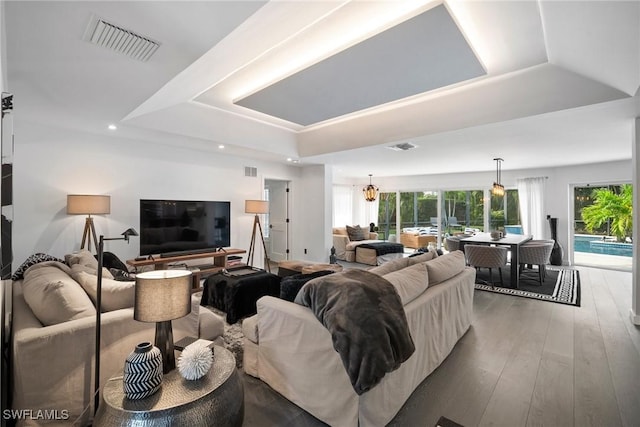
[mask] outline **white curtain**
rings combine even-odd
[[[332,222],[334,227],[341,227],[353,224],[353,192],[351,186],[339,185],[333,185],[333,211]]]
[[[535,177],[531,178],[517,179],[518,194],[521,218],[524,234],[531,234],[534,239],[547,239],[549,235],[546,224],[545,191],[546,177]]]

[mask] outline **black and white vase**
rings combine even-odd
[[[163,377],[162,355],[159,349],[148,342],[144,342],[137,345],[134,351],[129,355],[125,361],[123,380],[124,395],[129,399],[136,400],[145,398],[152,395],[159,390]]]

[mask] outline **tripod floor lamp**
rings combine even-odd
[[[248,266],[253,266],[253,263],[256,246],[256,239],[257,229],[259,230],[260,238],[264,252],[266,270],[270,272],[269,261],[262,228],[259,218],[259,214],[267,214],[269,211],[268,201],[258,200],[245,200],[245,213],[250,213],[255,214],[254,218],[252,234],[250,246],[248,253],[247,262]]]
[[[85,249],[85,244],[87,244],[88,251],[91,251],[91,242],[93,237],[93,244],[97,246],[98,242],[93,220],[92,215],[110,214],[110,196],[106,195],[83,195],[71,194],[67,196],[67,214],[72,215],[87,215],[81,245],[81,249]]]

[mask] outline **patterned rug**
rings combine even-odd
[[[525,272],[520,279],[519,289],[512,289],[499,286],[499,277],[496,271],[493,272],[493,280],[495,287],[493,288],[488,284],[489,280],[488,270],[484,269],[477,273],[475,289],[485,291],[511,295],[570,305],[576,306],[580,306],[580,279],[578,270],[567,268],[551,267],[547,267],[547,275],[541,287],[538,281],[537,270]],[[509,269],[503,269],[503,282],[507,285],[510,281]]]

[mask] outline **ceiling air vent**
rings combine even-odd
[[[394,145],[386,147],[388,148],[395,151],[407,151],[412,149],[417,148],[417,146],[411,143],[401,143]]]
[[[245,177],[257,177],[257,169],[258,168],[254,167],[245,166],[244,169],[245,173]]]
[[[147,61],[156,51],[161,44],[147,37],[143,36],[108,22],[100,18],[92,17],[88,27],[85,40],[97,45],[126,55],[134,59],[142,61]]]

